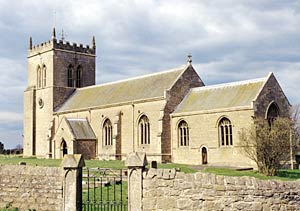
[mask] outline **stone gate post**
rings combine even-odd
[[[142,197],[143,183],[142,179],[143,170],[147,164],[146,154],[145,153],[133,152],[128,155],[125,164],[128,168],[128,211],[142,211]]]
[[[81,211],[82,209],[82,169],[85,165],[84,159],[83,158],[81,154],[68,154],[70,155],[65,155],[63,160],[62,162],[62,166],[64,170],[63,194],[63,211]]]

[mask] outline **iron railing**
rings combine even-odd
[[[120,169],[120,170],[97,168],[83,168],[82,191],[82,211],[128,211],[127,186],[127,182],[126,171]]]

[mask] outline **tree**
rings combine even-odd
[[[294,126],[293,121],[288,118],[277,118],[271,122],[261,118],[255,118],[254,123],[250,128],[246,129],[242,129],[239,134],[240,140],[240,145],[247,156],[251,159],[256,162],[259,172],[265,175],[272,176],[276,175],[281,166],[281,162],[289,160],[290,150],[290,140],[291,134],[294,130]]]
[[[0,144],[0,154],[4,154],[4,145],[1,141]]]

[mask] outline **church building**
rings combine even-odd
[[[209,86],[205,86],[192,64],[191,56],[188,56],[188,62],[181,67],[152,74],[104,84],[95,85],[95,74],[96,45],[93,37],[91,46],[85,46],[56,39],[55,28],[51,39],[47,42],[33,46],[31,37],[28,52],[28,86],[24,93],[24,156],[34,156],[42,158],[61,158],[66,154],[82,153],[85,159],[124,160],[129,152],[145,152],[149,160],[199,165],[211,164],[216,165],[243,166],[254,166],[255,164],[243,154],[239,144],[239,131],[250,126],[255,117],[273,118],[277,116],[289,116],[290,104],[272,72],[263,78]]]

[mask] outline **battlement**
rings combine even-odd
[[[34,55],[46,52],[52,50],[62,50],[69,51],[73,52],[80,53],[95,55],[96,51],[95,46],[91,47],[89,45],[85,45],[85,47],[83,44],[71,43],[68,41],[67,41],[52,39],[46,42],[38,44],[33,46],[32,43],[32,42],[30,38],[30,44],[28,52],[28,57],[34,56]]]

